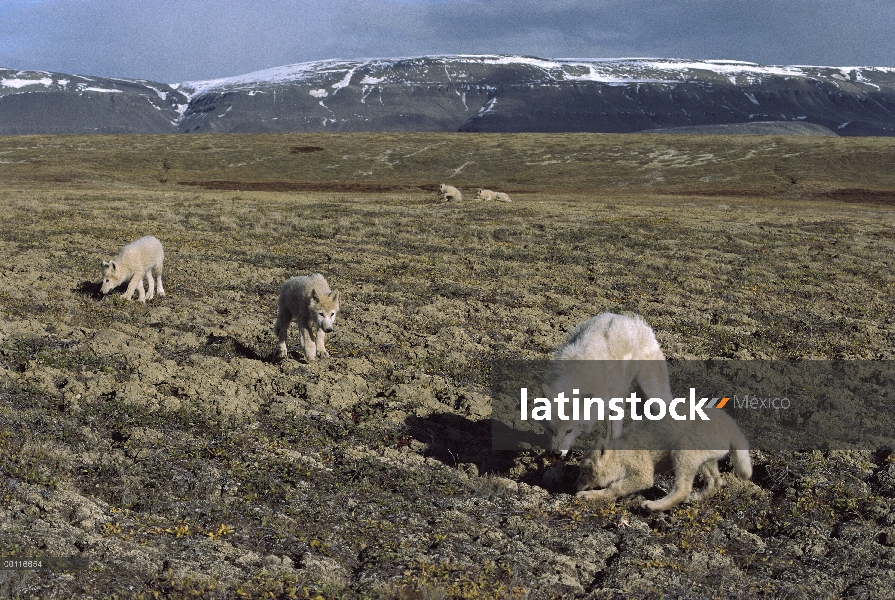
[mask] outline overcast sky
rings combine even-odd
[[[770,64],[895,67],[895,0],[253,0],[0,0],[0,67],[101,76],[150,79],[170,83],[232,76],[272,67],[314,60],[457,54],[506,53],[552,58],[656,57],[698,59],[731,59]]]

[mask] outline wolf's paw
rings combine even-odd
[[[317,356],[321,358],[328,358],[331,356],[330,355],[327,350],[323,349],[317,351]]]
[[[577,492],[576,497],[586,501],[603,500],[613,501],[615,497],[605,489],[599,490],[589,490]]]
[[[663,511],[671,507],[671,506],[661,500],[657,500],[655,501],[645,501],[641,503],[641,507],[648,510],[653,511],[651,512]]]

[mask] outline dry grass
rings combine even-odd
[[[755,454],[757,486],[733,487],[711,502],[652,517],[631,510],[636,502],[593,507],[537,487],[544,465],[534,456],[490,453],[488,421],[489,360],[497,357],[543,358],[582,320],[604,310],[637,312],[652,324],[667,355],[676,358],[893,358],[893,347],[895,143],[890,139],[569,135],[353,135],[20,137],[1,139],[0,320],[0,554],[88,555],[94,563],[89,573],[5,574],[0,589],[21,597],[118,596],[219,597],[551,597],[557,594],[652,595],[801,597],[828,593],[881,594],[891,582],[895,467],[890,453]],[[345,295],[336,333],[326,342],[333,358],[311,365],[271,361],[276,294],[287,276],[320,271]],[[99,296],[99,263],[129,241],[150,233],[166,244],[165,297],[143,306]],[[433,190],[440,182],[510,191],[513,204],[437,204]],[[833,559],[844,567],[833,573],[822,566]]]

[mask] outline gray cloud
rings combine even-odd
[[[8,0],[0,10],[0,66],[172,82],[223,77],[286,64],[320,59],[408,56],[431,54],[514,53],[552,58],[649,57],[744,60],[768,64],[819,64],[849,66],[895,66],[895,46],[890,39],[895,28],[895,0],[666,0],[553,0],[480,1],[458,0],[189,0]]]

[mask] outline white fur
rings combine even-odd
[[[665,497],[658,500],[641,502],[641,507],[654,511],[665,510],[683,501],[696,501],[711,497],[724,483],[717,462],[730,452],[731,462],[738,477],[744,480],[751,478],[752,469],[748,442],[732,418],[721,410],[715,410],[710,421],[642,421],[627,429],[621,437],[598,443],[583,457],[579,479],[576,484],[577,497],[588,500],[612,500],[654,486],[654,472],[674,471],[675,477],[674,486]],[[701,490],[693,492],[694,479],[699,473],[706,486]]]
[[[462,201],[462,194],[456,187],[445,184],[441,184],[439,188],[439,195],[442,200],[449,201]]]
[[[325,347],[325,333],[333,331],[334,324],[339,308],[339,291],[331,291],[325,277],[318,273],[310,276],[295,276],[286,281],[281,288],[278,303],[278,315],[274,330],[278,338],[278,356],[284,359],[287,355],[286,340],[289,326],[294,318],[299,328],[302,347],[307,361],[312,362],[318,357],[328,357],[329,354]]]
[[[165,291],[162,282],[162,273],[164,257],[164,251],[161,243],[155,236],[145,236],[123,247],[117,256],[110,261],[103,261],[103,265],[101,292],[107,294],[125,281],[131,281],[122,296],[130,301],[135,290],[138,292],[138,300],[142,302],[153,299],[157,288],[159,296],[165,296]],[[144,276],[148,286],[148,293],[144,290],[143,282]]]
[[[511,202],[510,196],[503,192],[497,192],[486,189],[478,189],[474,199],[479,200],[492,201]]]
[[[543,390],[547,398],[552,400],[558,392],[565,391],[567,398],[572,387],[580,388],[581,397],[599,397],[608,402],[610,398],[624,398],[629,396],[634,382],[638,385],[646,398],[661,398],[668,402],[672,400],[669,377],[664,355],[650,326],[641,317],[604,313],[587,320],[578,326],[555,353],[553,361],[577,361],[566,365],[555,363]],[[598,421],[595,414],[591,421],[562,421],[554,412],[552,420],[541,422],[550,437],[550,454],[564,459],[577,437],[591,432]],[[611,438],[619,437],[622,432],[622,421],[608,421],[611,425]]]

